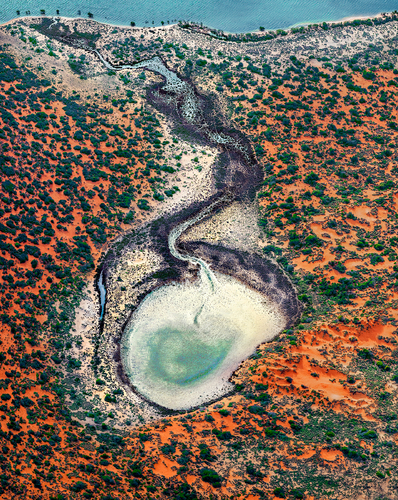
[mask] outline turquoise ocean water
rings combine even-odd
[[[56,15],[57,8],[61,16],[78,17],[79,10],[82,17],[86,17],[90,11],[96,20],[110,24],[129,25],[132,20],[139,26],[159,26],[162,21],[166,24],[180,20],[201,22],[207,26],[231,32],[246,32],[255,30],[262,26],[268,29],[287,28],[295,24],[337,20],[350,16],[369,16],[398,9],[398,0],[204,0],[39,0],[0,0],[0,23],[17,17],[16,11],[19,10],[21,14],[39,15],[42,8],[47,15]]]

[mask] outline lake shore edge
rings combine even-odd
[[[198,23],[190,21],[182,21],[180,20],[176,23],[159,26],[150,25],[146,26],[133,26],[126,24],[112,23],[99,20],[93,18],[43,15],[30,16],[19,16],[0,24],[0,26],[6,26],[15,22],[46,18],[73,21],[93,21],[101,25],[110,26],[117,28],[137,31],[156,30],[162,31],[170,29],[177,26],[196,31],[213,36],[217,33],[225,37],[235,37],[244,36],[257,37],[261,40],[265,34],[274,34],[274,36],[280,36],[284,31],[284,35],[294,33],[301,29],[323,27],[326,25],[332,28],[337,27],[353,25],[357,22],[374,21],[378,20],[386,22],[398,19],[398,11],[383,12],[373,15],[356,15],[340,18],[336,20],[314,21],[305,21],[288,26],[284,28],[268,28],[262,27],[258,29],[246,32],[231,32],[207,26],[202,23]],[[249,41],[256,41],[252,39]]]

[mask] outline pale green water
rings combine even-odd
[[[268,29],[286,28],[298,23],[318,22],[336,20],[349,16],[375,15],[376,13],[394,11],[397,7],[397,0],[286,0],[282,1],[272,0],[207,0],[203,1],[191,0],[148,0],[144,2],[137,0],[73,0],[12,0],[0,2],[0,22],[5,22],[15,17],[18,8],[23,16],[28,11],[32,15],[40,15],[40,9],[45,9],[46,15],[56,15],[57,8],[62,16],[77,17],[79,12],[85,18],[90,11],[98,21],[114,24],[129,25],[132,20],[139,26],[160,26],[162,21],[166,24],[181,20],[201,22],[208,26],[231,32],[246,32],[255,30],[262,26]]]
[[[170,328],[165,328],[157,332],[154,332],[149,343],[149,359],[148,368],[151,373],[163,380],[172,384],[182,386],[194,383],[205,377],[215,370],[225,358],[232,345],[232,341],[222,340],[211,344],[201,340],[201,331],[187,330],[174,330]]]

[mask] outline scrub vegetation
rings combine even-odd
[[[95,499],[110,500],[129,498],[195,499],[354,498],[393,498],[397,490],[398,427],[397,404],[398,364],[397,333],[398,282],[397,225],[397,108],[398,74],[395,14],[374,20],[337,26],[319,25],[255,39],[224,41],[222,36],[190,26],[150,29],[102,27],[91,21],[65,22],[74,37],[62,40],[46,20],[11,22],[0,29],[0,159],[1,179],[0,246],[1,338],[0,351],[1,498]],[[164,115],[146,102],[146,89],[159,81],[145,73],[106,71],[92,51],[95,47],[115,65],[157,55],[214,100],[228,117],[230,127],[242,131],[251,142],[265,178],[257,190],[260,235],[258,253],[275,261],[296,287],[303,309],[300,321],[273,341],[263,345],[233,374],[234,393],[209,406],[178,414],[165,414],[150,423],[133,424],[125,414],[122,425],[116,415],[121,388],[104,391],[97,406],[87,404],[82,368],[88,347],[73,325],[76,309],[111,243],[127,232],[135,231],[184,189],[179,170],[188,162],[196,172],[205,156],[196,142],[191,157],[179,144],[194,140],[181,130],[168,131]],[[270,47],[283,47],[279,56],[269,56]],[[104,387],[102,373],[96,372],[96,387]],[[175,277],[160,270],[160,280]]]

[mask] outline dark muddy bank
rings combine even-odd
[[[118,382],[138,394],[126,373],[121,358],[121,340],[125,329],[134,313],[148,294],[170,282],[182,282],[197,279],[199,269],[193,264],[172,255],[169,246],[169,236],[171,231],[185,221],[195,217],[201,211],[211,206],[211,210],[200,221],[204,221],[233,202],[244,205],[252,203],[264,175],[263,170],[257,161],[251,143],[240,131],[233,128],[217,109],[212,95],[202,95],[190,80],[172,71],[159,56],[136,64],[113,66],[100,55],[95,49],[71,36],[65,35],[59,40],[86,50],[96,55],[103,65],[116,71],[135,68],[152,72],[161,76],[162,82],[151,86],[146,91],[147,103],[169,119],[175,131],[180,131],[193,142],[219,149],[219,156],[211,172],[212,178],[213,194],[203,201],[194,201],[178,209],[177,213],[166,215],[139,228],[112,245],[98,271],[97,278],[97,291],[104,291],[99,281],[101,277],[106,290],[112,280],[118,282],[117,269],[127,250],[138,249],[148,251],[157,257],[157,264],[138,280],[128,283],[134,298],[128,304],[127,309],[118,319],[118,306],[114,299],[113,310],[109,311],[102,292],[100,331],[96,344],[96,366],[104,365],[116,375]],[[180,251],[186,255],[200,258],[214,270],[237,279],[250,288],[259,292],[279,308],[289,326],[297,320],[300,314],[300,307],[293,285],[276,264],[257,255],[198,242],[179,244]],[[140,396],[141,398],[161,412],[168,410]],[[102,359],[104,352],[99,346],[104,340],[107,344],[106,359]],[[53,33],[54,38],[61,36]],[[108,313],[111,319],[107,320]]]
[[[229,275],[242,282],[247,286],[259,292],[277,305],[285,316],[287,322],[287,326],[291,326],[299,318],[301,307],[294,289],[291,282],[281,271],[278,265],[268,259],[263,258],[258,255],[231,249],[202,242],[185,242],[180,244],[180,250],[199,257],[204,260],[209,264],[213,271],[217,271],[223,274]]]

